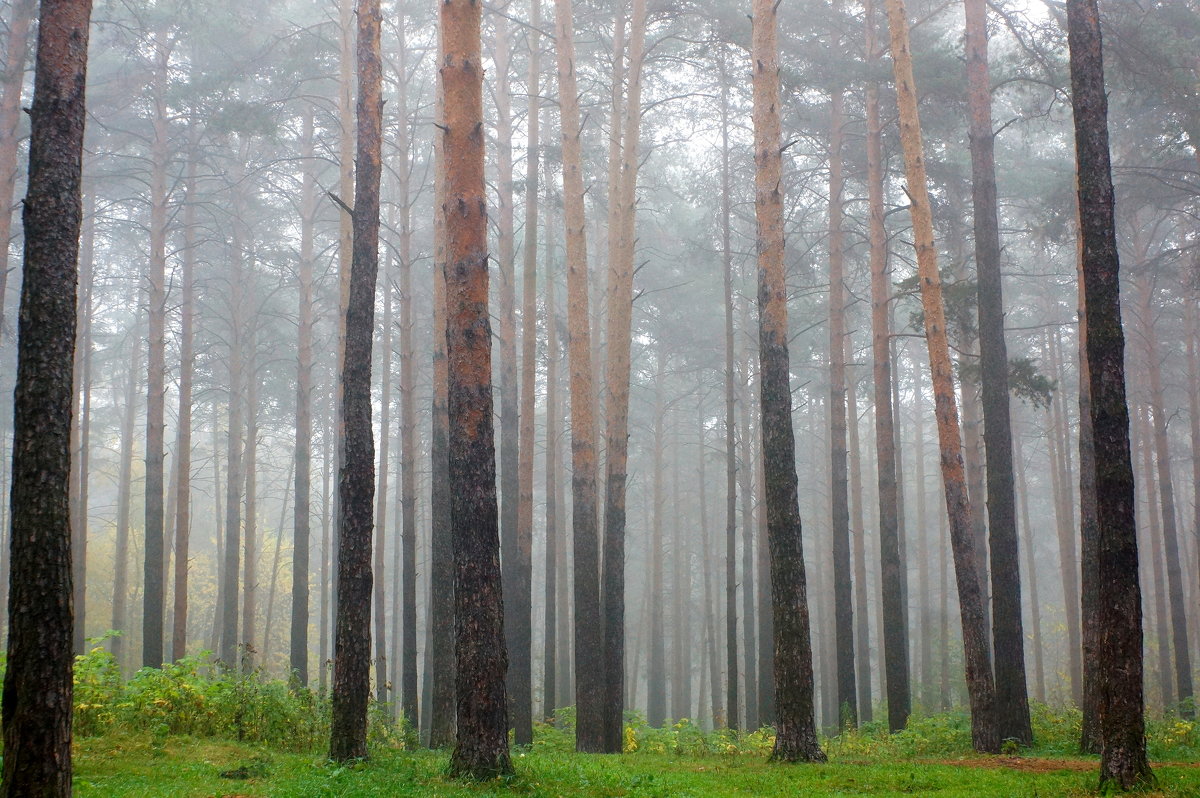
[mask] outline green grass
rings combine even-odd
[[[319,751],[306,754],[280,752],[265,746],[197,738],[115,734],[78,740],[75,770],[76,796],[114,798],[347,798],[377,796],[644,796],[648,798],[686,798],[690,796],[939,796],[943,798],[990,796],[1082,796],[1092,794],[1096,783],[1095,764],[1082,759],[994,758],[972,756],[895,760],[888,756],[834,753],[829,764],[775,765],[756,753],[685,755],[640,751],[620,756],[582,755],[538,749],[513,752],[517,773],[512,780],[469,785],[445,778],[446,753],[378,748],[368,762],[347,767],[330,764]],[[1160,796],[1200,796],[1200,769],[1184,763],[1156,766]]]

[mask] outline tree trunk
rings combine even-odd
[[[665,631],[663,606],[665,598],[663,587],[663,497],[665,404],[664,391],[664,376],[666,364],[665,346],[660,338],[656,359],[654,421],[653,437],[652,516],[649,560],[650,610],[649,634],[647,719],[650,726],[656,728],[663,726],[667,715]],[[730,677],[736,682],[737,674],[735,662]]]
[[[605,429],[604,583],[603,588],[605,678],[603,751],[619,754],[623,748],[625,629],[625,548],[631,329],[636,222],[636,192],[641,124],[641,81],[645,48],[646,0],[633,0],[627,97],[621,145],[620,176],[616,192],[610,187],[610,204],[615,204],[618,219],[617,246],[609,249]]]
[[[857,727],[858,719],[854,659],[853,604],[851,575],[846,392],[844,250],[842,195],[844,181],[842,155],[844,112],[844,93],[840,86],[833,90],[830,109],[829,246],[830,281],[829,298],[831,504],[832,516],[833,592],[837,666],[836,673],[838,723]]]
[[[720,667],[716,642],[716,625],[714,615],[714,598],[712,564],[712,550],[709,529],[706,470],[707,446],[707,419],[701,392],[698,407],[699,422],[698,461],[699,507],[702,551],[698,564],[702,570],[704,595],[703,616],[704,655],[706,662],[701,666],[702,682],[707,664],[711,728],[715,729],[722,714]],[[698,697],[702,707],[705,696],[703,684]]]
[[[71,410],[74,388],[72,381],[76,330],[76,288],[82,208],[80,189],[85,108],[84,95],[90,1],[58,0],[41,4],[33,101],[28,188],[23,207],[24,273],[19,314],[11,495],[11,588],[7,658],[3,695],[3,778],[0,792],[7,798],[67,797],[72,791],[72,757],[73,631],[71,535],[69,508]]]
[[[1021,523],[1024,530],[1023,546],[1026,554],[1026,567],[1029,585],[1029,605],[1031,625],[1031,642],[1034,655],[1035,698],[1044,704],[1047,698],[1045,682],[1044,651],[1041,623],[1041,605],[1039,595],[1037,571],[1037,558],[1034,543],[1034,528],[1031,522],[1029,510],[1028,491],[1025,478],[1026,464],[1021,452],[1021,437],[1018,433],[1014,438],[1014,453],[1016,465],[1017,487],[1021,505]]]
[[[1098,672],[1100,630],[1098,624],[1099,583],[1098,578],[1098,533],[1095,453],[1091,421],[1090,380],[1087,359],[1087,331],[1082,262],[1082,246],[1077,246],[1077,308],[1079,323],[1077,358],[1079,373],[1079,403],[1080,417],[1078,442],[1080,466],[1080,536],[1082,648],[1083,669],[1082,676],[1082,724],[1080,746],[1081,753],[1100,754],[1101,746],[1098,707],[1099,693]],[[1038,607],[1036,599],[1031,593],[1032,606]],[[1035,633],[1035,640],[1041,637]]]
[[[945,323],[945,316],[925,171],[906,11],[902,0],[887,0],[899,113],[915,245],[936,414],[945,494],[954,552],[972,718],[972,741],[976,751],[997,752],[999,747],[994,711],[994,690],[985,633],[982,592],[975,563],[970,524],[971,510],[966,490],[958,412]]]
[[[721,213],[723,280],[725,316],[725,406],[726,520],[725,580],[726,634],[726,727],[735,730],[739,728],[739,705],[737,651],[736,574],[736,542],[737,454],[735,444],[735,386],[737,378],[734,365],[734,338],[732,276],[730,149],[729,138],[729,82],[727,78],[724,45],[718,45],[721,95]],[[743,502],[749,502],[749,496],[743,496]]]
[[[387,509],[389,494],[392,386],[392,358],[393,294],[391,270],[385,266],[377,290],[382,290],[384,297],[384,311],[380,333],[381,357],[380,390],[380,433],[378,453],[377,485],[375,495],[375,523],[373,559],[373,624],[375,663],[375,692],[377,704],[383,705],[388,702],[389,679],[388,675],[386,622],[387,618],[385,559],[388,527]],[[394,228],[394,219],[389,215],[390,227]],[[408,165],[401,161],[401,169]],[[386,262],[391,265],[393,257]]]
[[[883,191],[885,178],[882,162],[882,136],[879,116],[878,85],[873,83],[867,87],[868,185],[870,216],[870,238],[873,374],[876,450],[877,454],[880,557],[883,598],[882,635],[889,730],[896,731],[904,728],[910,711],[907,648],[908,641],[907,614],[903,601],[905,575],[900,569],[900,547],[897,506],[898,502],[897,471],[891,386],[891,363],[888,307],[891,299],[888,273]],[[878,60],[874,9],[871,3],[867,13],[867,49],[872,61]]]
[[[94,273],[95,193],[90,193],[83,199],[81,222],[83,226],[79,250],[80,294],[73,371],[72,423],[70,447],[72,454],[70,501],[74,622],[73,650],[76,655],[88,653],[85,627],[88,519],[88,504],[90,444],[90,413],[92,382],[92,349],[91,334]],[[7,570],[0,570],[0,580],[7,579]]]
[[[247,371],[246,396],[247,423],[243,465],[245,473],[245,510],[243,540],[244,552],[243,575],[242,624],[241,640],[244,647],[241,656],[241,667],[247,674],[254,669],[257,652],[258,566],[259,553],[257,497],[257,460],[259,429],[259,378],[256,371],[257,357],[257,331],[250,331],[248,346],[250,352]]]
[[[488,267],[482,93],[481,6],[470,0],[452,0],[441,5],[441,28],[445,53],[441,69],[444,116],[445,196],[441,209],[447,237],[445,279],[447,328],[450,504],[454,557],[457,713],[457,741],[448,770],[453,775],[484,780],[512,773],[507,737],[506,653],[501,585],[492,392],[491,333],[488,311]]]
[[[1134,412],[1133,447],[1140,450],[1142,461],[1141,477],[1145,492],[1146,508],[1141,526],[1142,542],[1147,543],[1148,556],[1140,558],[1143,569],[1148,558],[1151,565],[1155,627],[1154,636],[1158,657],[1157,673],[1160,691],[1160,708],[1164,715],[1175,702],[1174,685],[1171,675],[1171,639],[1168,628],[1163,559],[1163,537],[1160,522],[1160,505],[1157,488],[1157,476],[1154,471],[1151,435],[1149,428],[1148,412]]]
[[[529,692],[525,698],[516,697],[517,744],[532,743],[532,553],[537,351],[537,265],[539,164],[540,60],[540,0],[532,0],[529,37],[528,104],[522,292],[521,374],[518,454],[518,496],[516,542],[518,560],[516,566],[516,629],[511,631],[522,643],[514,655],[514,667],[527,677],[516,686]]]
[[[1014,739],[1025,746],[1033,743],[1028,704],[1021,609],[1018,538],[1013,473],[1007,351],[1004,333],[1004,315],[989,72],[985,0],[965,0],[967,69],[970,112],[970,140],[977,277],[981,379],[992,596],[997,729],[1002,739]]]
[[[164,440],[166,275],[166,249],[168,202],[166,179],[168,152],[166,108],[167,73],[172,46],[165,33],[159,32],[154,35],[155,73],[152,81],[153,123],[154,133],[151,148],[151,166],[150,251],[147,276],[149,309],[146,439],[145,462],[144,581],[142,631],[142,666],[159,668],[164,662],[163,640],[164,580],[163,558],[164,490]]]
[[[1146,756],[1143,712],[1141,600],[1138,574],[1134,486],[1129,443],[1129,419],[1125,393],[1124,334],[1121,325],[1118,258],[1116,242],[1099,17],[1095,0],[1066,0],[1075,134],[1087,335],[1087,355],[1096,476],[1098,535],[1098,582],[1100,593],[1096,615],[1100,636],[1098,683],[1100,687],[1098,703],[1102,745],[1100,784],[1124,790],[1153,780]]]
[[[759,598],[755,590],[755,525],[751,502],[745,497],[742,504],[742,619],[744,698],[744,724],[747,731],[760,729],[758,696],[762,673],[760,669],[760,642],[757,638],[756,605]],[[751,354],[745,348],[742,353],[742,374],[743,398],[741,420],[742,457],[741,492],[743,497],[753,496],[755,487],[762,489],[762,474],[757,474],[754,440],[750,430],[754,404],[751,379]],[[755,511],[760,520],[763,516],[763,506],[760,501]],[[743,307],[743,328],[750,329],[745,319],[747,302]],[[757,442],[761,448],[762,434],[759,428]],[[756,475],[758,483],[757,487],[752,480]],[[761,372],[759,378],[761,389]],[[770,673],[773,680],[773,669]]]
[[[433,389],[431,448],[431,538],[432,584],[441,588],[432,591],[430,617],[433,630],[433,683],[431,715],[430,747],[437,749],[452,746],[456,735],[456,692],[454,626],[454,552],[450,520],[448,430],[448,366],[446,350],[446,293],[445,270],[447,255],[446,219],[439,210],[434,215],[433,309]],[[446,202],[446,167],[443,135],[434,135],[435,209],[441,209]],[[438,120],[444,117],[440,84],[442,77],[439,69],[439,86],[435,113]],[[445,48],[439,38],[439,53]]]
[[[847,397],[849,428],[851,521],[854,561],[855,626],[856,682],[860,722],[872,722],[872,702],[868,600],[863,485],[856,382],[851,364],[854,360],[851,337],[847,335],[845,339],[847,370]]]
[[[557,278],[553,256],[554,226],[549,217],[547,221],[545,283],[546,368],[545,521],[545,601],[543,715],[545,719],[550,719],[560,702],[558,673],[565,663],[559,661],[559,648],[564,643],[559,638],[559,610],[565,611],[565,604],[559,596],[565,595],[566,573],[558,567],[565,547],[559,531],[559,483],[558,464],[560,455],[559,430],[560,411],[558,398],[559,382],[558,370],[560,362],[557,312],[555,299]]]
[[[916,384],[914,392],[913,415],[915,422],[913,450],[915,458],[917,547],[919,611],[920,700],[925,713],[932,713],[934,704],[933,694],[932,641],[931,629],[932,617],[930,602],[931,591],[929,567],[930,566],[928,518],[926,503],[925,422],[924,388],[918,375],[914,374]]]
[[[327,685],[328,671],[330,608],[332,547],[330,535],[332,502],[330,486],[331,472],[335,457],[334,448],[333,415],[337,397],[330,395],[327,399],[325,410],[322,453],[322,509],[321,526],[322,542],[321,547],[322,555],[320,573],[320,618],[318,634],[318,688],[321,695],[325,695]]]
[[[817,740],[814,722],[812,656],[798,498],[788,354],[787,292],[785,284],[781,133],[776,5],[768,0],[753,0],[752,44],[751,51],[756,174],[755,178],[760,322],[759,327],[763,453],[774,623],[774,675],[778,722],[772,760],[788,762],[826,760]]]
[[[380,159],[382,131],[382,71],[380,53],[381,12],[378,0],[357,0],[357,37],[356,58],[358,70],[357,129],[353,223],[353,255],[345,320],[345,344],[341,380],[341,422],[345,446],[338,483],[337,578],[330,758],[338,763],[367,757],[367,714],[370,686],[373,500],[375,487],[373,431],[371,421],[371,363],[378,260]]]
[[[127,627],[128,573],[132,480],[132,466],[134,457],[137,404],[136,398],[140,382],[138,372],[141,362],[141,336],[135,336],[124,400],[124,412],[120,430],[121,450],[118,468],[117,494],[116,535],[115,544],[111,628],[121,633],[111,639],[111,651],[119,666],[126,666],[126,639],[130,631]],[[140,309],[133,329],[139,329],[141,316]]]
[[[38,5],[34,0],[17,0],[12,5],[12,14],[9,24],[2,75],[3,94],[0,98],[0,205],[11,208],[17,177],[18,157],[20,138],[21,103],[26,61],[29,53],[28,38]],[[12,209],[0,213],[0,342],[8,334],[5,322],[6,292],[9,270],[9,243],[12,237]]]
[[[576,81],[572,0],[555,0],[556,42],[562,136],[564,203],[567,250],[567,278],[572,446],[572,509],[574,533],[575,653],[577,727],[576,747],[579,752],[598,752],[604,750],[603,719],[604,671],[598,571],[599,559],[597,532],[597,477],[595,396],[588,305],[588,274],[580,122]]]
[[[313,336],[314,322],[313,292],[314,266],[313,257],[316,204],[315,177],[313,172],[314,140],[313,110],[305,109],[302,125],[301,157],[303,165],[300,205],[301,234],[298,270],[299,305],[298,310],[298,351],[296,407],[296,446],[295,453],[293,543],[289,664],[292,681],[301,688],[308,685],[309,576],[310,568],[312,440],[313,432],[312,405]]]

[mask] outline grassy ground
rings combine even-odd
[[[194,738],[113,735],[80,739],[77,744],[75,794],[82,797],[127,798],[352,798],[374,796],[636,796],[671,798],[694,796],[938,796],[942,798],[1084,796],[1095,792],[1096,762],[1077,758],[1005,757],[919,758],[908,762],[835,751],[830,764],[774,766],[755,753],[691,756],[642,751],[617,757],[542,751],[515,754],[517,775],[511,781],[466,785],[442,777],[447,755],[423,751],[378,750],[369,762],[346,768],[329,764],[321,754],[287,754],[261,746]],[[1160,796],[1200,796],[1200,767],[1187,763],[1156,765]]]

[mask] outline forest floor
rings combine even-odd
[[[379,748],[368,762],[347,766],[332,765],[319,753],[286,753],[261,745],[184,737],[157,738],[151,735],[112,734],[77,739],[75,763],[75,795],[111,798],[351,798],[375,796],[644,796],[648,798],[684,798],[688,796],[898,796],[931,795],[945,798],[1083,796],[1095,794],[1097,765],[1094,759],[1054,756],[977,756],[898,759],[892,755],[832,750],[828,764],[775,765],[758,752],[698,755],[641,751],[620,756],[588,755],[551,751],[514,749],[515,778],[469,785],[445,778],[446,753]],[[1193,762],[1156,763],[1157,789],[1150,796],[1200,796],[1200,764]]]

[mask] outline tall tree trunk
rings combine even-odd
[[[73,650],[76,655],[86,654],[86,565],[88,526],[88,505],[90,442],[90,413],[92,382],[92,354],[91,331],[93,307],[94,270],[95,194],[91,191],[82,200],[82,229],[79,252],[79,295],[77,329],[72,378],[73,388],[71,442],[72,461],[70,477],[70,504],[74,622]],[[0,570],[0,580],[7,579],[7,571]]]
[[[559,649],[564,641],[559,638],[559,610],[565,611],[565,595],[566,573],[558,567],[565,546],[560,534],[559,476],[558,465],[560,455],[559,428],[560,411],[558,398],[559,382],[558,370],[560,361],[556,293],[557,278],[553,254],[556,229],[548,212],[547,217],[545,284],[546,369],[545,520],[545,602],[543,716],[548,720],[559,706],[559,672],[564,664],[559,657]]]
[[[665,404],[664,389],[664,377],[666,362],[665,345],[660,338],[656,361],[653,441],[652,514],[649,561],[650,611],[649,635],[647,719],[650,726],[656,728],[663,726],[667,714],[666,669],[663,575],[663,497]],[[736,681],[737,673],[735,662],[730,678]]]
[[[907,647],[907,612],[903,602],[905,576],[900,567],[897,471],[891,385],[891,359],[888,309],[891,297],[888,273],[886,231],[884,226],[882,140],[877,84],[872,83],[867,86],[866,108],[867,121],[868,192],[869,196],[873,373],[876,451],[877,455],[880,557],[883,597],[881,630],[889,727],[893,732],[904,728],[910,711]],[[878,61],[874,5],[869,2],[867,13],[867,50],[871,61]]]
[[[729,82],[727,76],[724,45],[719,45],[718,57],[721,97],[721,221],[724,305],[725,309],[725,371],[724,375],[725,415],[724,419],[726,480],[725,575],[726,642],[726,727],[735,730],[739,728],[739,705],[737,651],[736,572],[736,544],[737,454],[735,444],[735,387],[736,383],[733,310],[731,224],[731,193],[729,126]],[[749,502],[749,496],[743,495],[743,502]]]
[[[263,627],[261,661],[266,668],[270,662],[270,651],[278,577],[281,564],[284,525],[286,520],[288,507],[294,474],[295,463],[293,459],[289,464],[285,485],[283,500],[281,504],[279,520],[275,528],[275,542],[271,568],[271,576],[268,591],[268,596]]]
[[[575,657],[577,725],[576,747],[579,752],[598,752],[604,749],[603,720],[604,671],[598,570],[596,420],[590,325],[588,306],[588,273],[580,122],[576,81],[572,0],[555,0],[556,43],[562,136],[564,203],[567,250],[567,278],[572,445],[572,509],[574,533]]]
[[[312,405],[313,336],[314,322],[313,292],[314,266],[313,257],[316,204],[315,177],[313,170],[314,144],[314,127],[313,110],[305,109],[302,124],[301,156],[303,167],[300,204],[301,233],[298,272],[299,303],[297,332],[298,344],[296,408],[296,446],[295,453],[293,542],[289,665],[293,682],[301,688],[308,685],[308,649],[311,507],[312,440],[313,432]]]
[[[148,263],[149,319],[147,362],[148,368],[145,467],[144,578],[142,631],[143,667],[161,667],[164,660],[163,641],[164,581],[163,555],[164,495],[164,441],[166,278],[167,203],[168,131],[166,113],[167,74],[172,45],[163,31],[154,35],[155,69],[151,92],[154,111],[151,162],[150,254]]]
[[[516,697],[517,716],[514,721],[518,733],[517,744],[532,743],[532,550],[537,351],[537,272],[538,200],[540,165],[539,115],[540,109],[540,0],[532,0],[530,12],[527,133],[522,292],[521,375],[518,453],[518,495],[516,545],[518,560],[516,564],[516,629],[512,632],[522,642],[520,649],[513,654],[516,670],[529,676],[518,687],[530,691],[526,698]]]
[[[1178,708],[1182,718],[1193,717],[1191,662],[1187,631],[1187,619],[1173,483],[1165,406],[1160,351],[1154,319],[1152,278],[1146,267],[1140,270],[1136,283],[1140,291],[1140,313],[1149,382],[1149,409],[1153,436],[1152,443],[1155,452],[1167,581],[1165,586],[1168,592]]]
[[[608,283],[605,433],[604,583],[603,587],[605,672],[604,751],[619,754],[623,747],[625,629],[625,545],[631,331],[636,223],[636,192],[641,124],[641,83],[645,46],[646,0],[633,0],[627,97],[621,145],[620,176],[615,198],[610,187],[610,205],[615,203],[618,220],[616,255],[610,245]]]
[[[373,499],[375,487],[375,456],[371,415],[371,365],[378,255],[382,122],[382,72],[380,52],[381,15],[379,0],[357,0],[357,135],[353,216],[353,256],[345,321],[345,345],[341,377],[341,421],[345,450],[338,477],[337,578],[330,753],[331,760],[342,762],[367,757],[367,713],[370,691]]]
[[[431,445],[431,536],[432,584],[441,588],[432,591],[430,614],[433,631],[433,696],[431,714],[430,747],[436,749],[452,746],[456,733],[456,690],[454,632],[454,552],[450,520],[448,399],[448,365],[446,347],[446,293],[445,270],[448,248],[445,218],[440,210],[446,202],[446,166],[443,135],[434,134],[435,189],[433,288],[433,389]],[[439,69],[439,87],[435,112],[438,119],[444,118],[440,85],[442,75]],[[439,64],[444,46],[439,38]]]
[[[1096,0],[1066,0],[1076,147],[1077,181],[1085,297],[1088,370],[1096,477],[1098,533],[1098,562],[1096,574],[1101,597],[1096,611],[1100,636],[1098,680],[1101,751],[1100,784],[1124,790],[1153,780],[1146,756],[1143,712],[1141,600],[1138,574],[1134,487],[1129,442],[1129,418],[1125,393],[1124,344],[1119,295],[1119,265],[1116,242],[1100,26]]]
[[[376,289],[384,294],[384,309],[381,334],[380,407],[380,434],[378,450],[377,485],[375,495],[375,524],[373,558],[373,626],[375,661],[375,700],[382,705],[387,703],[389,681],[387,655],[386,556],[390,463],[393,343],[392,339],[393,313],[393,291],[390,270],[386,264]],[[394,218],[389,217],[389,227],[394,227]],[[387,264],[391,264],[395,257],[389,257]],[[406,168],[407,164],[402,162],[399,168]]]
[[[26,63],[29,51],[28,38],[38,5],[35,0],[16,0],[11,7],[12,13],[9,22],[2,76],[3,94],[0,98],[0,205],[11,209],[0,213],[0,342],[7,335],[7,328],[5,322],[6,292],[9,270],[9,246],[12,235],[12,199],[16,183],[20,137],[21,103]]]
[[[482,92],[481,6],[471,0],[452,0],[441,5],[441,28],[445,53],[441,69],[444,118],[445,196],[439,212],[444,218],[447,240],[445,275],[447,332],[449,425],[449,485],[454,557],[457,705],[457,743],[450,761],[450,774],[479,779],[490,779],[513,772],[508,751],[505,676],[507,665],[501,584],[492,393],[491,331],[488,313],[488,268]]]
[[[530,584],[522,576],[524,569],[518,538],[519,452],[519,428],[515,304],[516,275],[513,194],[512,118],[510,81],[511,51],[505,14],[494,14],[492,21],[495,30],[494,65],[496,77],[493,83],[497,117],[496,125],[498,306],[496,315],[499,323],[500,471],[500,530],[503,555],[501,561],[505,593],[504,626],[510,659],[506,684],[516,744],[532,744],[532,694],[529,626],[531,609]]]
[[[782,181],[782,151],[776,11],[778,6],[769,0],[753,0],[751,53],[756,172],[755,176],[760,327],[761,422],[774,623],[774,669],[778,722],[772,760],[787,762],[826,760],[817,740],[814,722],[812,656],[798,500],[788,350],[787,297],[784,268],[784,225]]]
[[[756,426],[753,453],[750,458],[754,464],[755,476],[753,493],[755,506],[754,521],[756,533],[755,556],[758,578],[756,587],[757,595],[758,662],[757,672],[758,713],[756,727],[775,724],[774,642],[770,556],[767,522],[762,424]],[[756,387],[761,390],[761,369],[756,375]],[[749,321],[744,318],[744,327],[749,330]],[[748,514],[745,522],[749,527],[750,519]],[[751,491],[747,490],[745,495],[750,497]]]
[[[924,712],[931,713],[934,705],[933,692],[932,645],[931,624],[932,623],[930,573],[929,537],[926,488],[925,444],[925,419],[924,388],[918,375],[914,374],[916,384],[914,392],[913,415],[915,422],[913,450],[915,460],[917,545],[919,612],[920,699]]]
[[[326,401],[323,435],[322,456],[322,507],[321,526],[322,542],[321,546],[322,556],[320,570],[320,617],[318,633],[318,689],[323,696],[327,688],[329,643],[330,608],[332,551],[331,532],[332,499],[330,486],[332,468],[334,464],[334,413],[336,398],[331,394]]]
[[[1165,713],[1175,702],[1174,685],[1171,675],[1171,637],[1168,631],[1168,622],[1163,561],[1163,538],[1160,520],[1160,503],[1157,488],[1157,476],[1154,471],[1149,416],[1148,411],[1139,412],[1134,410],[1133,447],[1141,452],[1142,462],[1142,480],[1145,492],[1146,508],[1141,526],[1143,543],[1147,543],[1148,556],[1140,558],[1143,569],[1148,558],[1152,580],[1155,627],[1154,634],[1158,657],[1157,673],[1161,702],[1160,709]]]
[[[1026,557],[1026,568],[1029,586],[1029,601],[1031,640],[1034,657],[1035,698],[1045,704],[1047,696],[1045,683],[1044,650],[1041,622],[1041,606],[1038,587],[1037,560],[1034,543],[1034,528],[1030,520],[1028,493],[1025,474],[1026,467],[1021,448],[1021,437],[1018,433],[1014,438],[1014,454],[1016,467],[1017,487],[1021,508],[1021,524],[1024,531],[1023,545]]]
[[[854,562],[854,573],[856,681],[860,722],[870,722],[872,718],[872,702],[868,600],[864,511],[864,499],[856,381],[851,364],[854,360],[851,338],[848,334],[845,338],[847,369],[847,399],[849,427],[851,522]]]
[[[1098,703],[1099,698],[1098,671],[1100,631],[1098,624],[1099,583],[1098,578],[1098,532],[1095,453],[1091,421],[1090,381],[1087,359],[1087,331],[1082,258],[1082,246],[1077,246],[1077,310],[1078,316],[1077,357],[1079,373],[1079,405],[1080,417],[1078,442],[1080,466],[1080,537],[1082,649],[1082,721],[1080,745],[1081,753],[1099,754],[1101,749]],[[1038,607],[1036,599],[1031,593],[1032,606]]]
[[[976,751],[995,752],[999,747],[994,710],[994,689],[985,633],[982,591],[974,561],[970,524],[971,509],[967,496],[961,449],[962,444],[949,349],[926,178],[906,12],[903,0],[887,0],[897,97],[914,236],[939,439],[944,487],[954,552],[972,718],[972,741]]]
[[[243,539],[244,552],[243,575],[242,624],[241,637],[243,648],[240,665],[247,674],[254,669],[257,651],[258,573],[259,545],[257,498],[257,460],[259,429],[259,379],[256,372],[257,354],[257,331],[251,330],[249,334],[248,348],[250,353],[248,361],[246,389],[246,436],[243,465],[245,474],[244,522]]]
[[[73,629],[71,535],[69,509],[71,404],[74,391],[72,380],[77,317],[76,288],[82,208],[80,189],[85,108],[84,96],[90,4],[87,0],[47,0],[40,9],[27,195],[23,207],[24,273],[19,314],[11,495],[11,600],[2,714],[4,749],[1,794],[8,798],[66,798],[72,791],[72,757]]]
[[[830,436],[833,579],[833,596],[837,660],[836,677],[838,723],[857,727],[858,719],[854,656],[853,606],[851,573],[846,392],[844,250],[842,195],[844,185],[842,155],[844,112],[844,93],[840,86],[833,90],[830,107],[829,182],[829,265]]]
[[[985,0],[965,0],[967,73],[970,114],[970,141],[977,278],[982,400],[987,487],[987,503],[992,595],[997,730],[1002,739],[1014,739],[1027,746],[1033,741],[1028,704],[1021,609],[1021,595],[1010,420],[1007,349],[1004,334],[1004,316],[990,87]]]
[[[392,646],[399,651],[400,711],[415,728],[420,718],[418,696],[416,606],[417,584],[416,567],[417,521],[417,466],[415,353],[413,339],[414,320],[412,274],[412,236],[410,175],[411,129],[407,118],[408,52],[405,26],[399,25],[399,85],[396,100],[400,117],[398,198],[400,218],[399,258],[400,324],[401,472],[400,517],[401,522],[400,557],[402,596],[400,611],[393,620],[393,630],[400,623],[403,641],[397,636]],[[438,342],[444,347],[445,336],[441,334]],[[427,670],[426,679],[432,679]]]
[[[707,447],[707,420],[702,393],[698,405],[699,424],[698,429],[698,466],[699,508],[702,552],[698,562],[703,574],[704,607],[703,614],[704,655],[706,662],[701,666],[702,682],[707,664],[711,728],[717,728],[722,713],[720,667],[716,642],[716,624],[714,614],[714,603],[712,549],[709,528],[706,469]],[[702,707],[705,697],[705,689],[702,685],[699,695],[699,702]]]
[[[120,432],[121,446],[118,470],[117,493],[116,534],[115,544],[111,628],[121,633],[111,640],[111,651],[119,666],[126,667],[126,639],[130,632],[127,619],[128,585],[128,571],[132,482],[132,471],[135,443],[135,429],[137,410],[137,394],[140,383],[138,372],[141,362],[141,337],[135,335],[124,399],[124,410]],[[140,310],[133,329],[139,329],[141,320]]]
[[[741,580],[742,592],[744,700],[745,729],[752,731],[760,727],[758,694],[762,681],[759,665],[761,661],[759,641],[757,637],[755,576],[754,569],[756,558],[754,517],[750,500],[744,498],[742,505],[742,565]],[[742,459],[741,492],[743,497],[754,496],[754,489],[763,487],[762,474],[757,474],[754,440],[751,431],[754,402],[751,381],[751,356],[747,346],[742,353],[742,375],[743,396],[741,420]],[[761,501],[756,508],[757,518],[762,519],[764,511]],[[747,303],[743,307],[743,329],[749,329],[745,310]],[[758,428],[758,443],[761,448],[762,431]],[[761,372],[756,375],[759,379],[761,390]],[[758,485],[752,481],[756,476]]]
[[[194,330],[195,326],[195,267],[196,255],[197,157],[194,152],[189,154],[185,188],[185,203],[183,211],[183,249],[181,255],[181,286],[180,309],[181,321],[179,351],[180,371],[174,466],[176,479],[173,488],[175,495],[175,549],[172,639],[171,659],[177,661],[186,655],[187,641],[189,561],[191,520],[192,393],[195,362]]]

